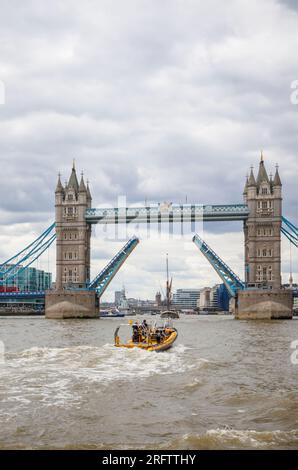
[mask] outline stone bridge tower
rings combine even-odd
[[[55,195],[56,221],[56,233],[57,237],[56,242],[56,289],[71,288],[84,288],[90,277],[90,249],[91,227],[85,220],[85,210],[91,207],[91,196],[88,183],[86,187],[82,174],[80,184],[78,182],[74,163],[68,183],[63,187],[59,174]]]
[[[254,284],[259,287],[263,286],[272,289],[279,289],[281,286],[281,227],[282,205],[282,186],[277,166],[274,179],[268,177],[262,153],[257,178],[256,180],[252,169],[246,183],[244,191],[244,199],[248,206],[250,211],[249,217],[244,224],[245,246],[245,279],[248,286]]]
[[[250,210],[248,218],[244,223],[245,257],[245,279],[247,289],[239,290],[235,300],[235,311],[233,307],[236,318],[243,319],[287,319],[292,318],[293,299],[291,291],[282,288],[281,283],[281,234],[282,212],[282,186],[277,166],[274,177],[268,177],[262,153],[258,173],[256,180],[252,168],[244,189],[244,200]]]
[[[95,290],[85,289],[90,276],[90,254],[91,226],[85,222],[85,210],[91,206],[91,196],[88,183],[86,187],[82,174],[79,185],[74,164],[68,182],[63,186],[59,175],[55,194],[56,222],[56,288],[46,292],[45,301],[45,317],[58,319],[67,318],[93,318],[99,315],[99,302]]]

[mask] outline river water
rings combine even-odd
[[[113,334],[117,325],[125,323],[127,319],[78,320],[58,321],[40,318],[0,318],[0,339],[5,345],[5,358],[0,367],[0,448],[51,449],[138,449],[298,449],[298,366],[291,363],[291,342],[298,339],[298,320],[258,322],[238,321],[229,316],[184,316],[175,322],[179,335],[174,347],[163,353],[118,349],[113,347]]]

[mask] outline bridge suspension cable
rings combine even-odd
[[[298,228],[296,226],[283,216],[282,217],[282,221],[290,228],[291,228],[293,232],[294,232],[297,237],[298,235]]]
[[[31,243],[15,255],[10,258],[0,265],[0,285],[14,278],[23,271],[27,268],[43,254],[52,244],[56,238],[55,227],[55,222],[38,237]]]
[[[298,248],[298,228],[287,219],[284,217],[282,217],[282,221],[284,225],[282,225],[281,230],[281,231],[293,245],[297,248]]]

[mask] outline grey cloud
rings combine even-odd
[[[283,5],[285,5],[294,10],[298,10],[298,5],[296,0],[279,0],[279,2]]]

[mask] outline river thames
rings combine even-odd
[[[180,334],[172,350],[161,353],[133,350],[116,349],[113,345],[114,330],[120,324],[127,323],[127,319],[77,320],[59,321],[28,317],[0,318],[0,339],[5,347],[4,359],[0,365],[0,448],[5,449],[271,449],[298,449],[298,365],[291,364],[291,342],[298,339],[298,319],[286,321],[236,321],[230,316],[183,316],[174,322]],[[157,317],[146,317],[150,322]]]

